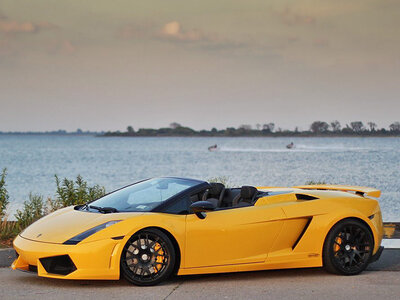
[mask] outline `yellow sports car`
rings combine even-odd
[[[369,263],[378,259],[383,249],[380,245],[383,233],[382,218],[377,198],[381,195],[379,190],[364,187],[329,185],[300,186],[287,188],[243,186],[239,188],[225,188],[223,184],[182,178],[166,177],[145,180],[120,189],[88,204],[61,209],[39,220],[27,228],[15,240],[13,245],[18,255],[11,268],[36,272],[39,276],[64,279],[119,279],[121,274],[129,281],[138,285],[154,285],[164,280],[174,273],[180,275],[291,268],[318,267],[324,266],[328,272],[347,275],[359,274]]]

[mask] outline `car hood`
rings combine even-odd
[[[143,214],[141,213],[115,213],[103,214],[76,210],[72,207],[63,208],[44,217],[27,227],[20,235],[21,237],[32,240],[42,242],[61,244],[73,237],[89,229],[112,220],[123,220]]]

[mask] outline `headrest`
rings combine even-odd
[[[225,188],[225,186],[221,183],[210,183],[211,188],[209,190],[208,194],[212,196],[219,196],[221,193]]]
[[[253,199],[253,198],[257,192],[258,191],[255,187],[251,186],[242,186],[241,189],[241,198],[246,199]]]

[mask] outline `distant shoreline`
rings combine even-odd
[[[284,137],[291,138],[399,138],[400,134],[359,134],[295,134],[277,133],[266,135],[178,135],[174,134],[168,135],[134,135],[112,134],[100,134],[98,133],[84,134],[66,133],[68,134],[46,133],[25,133],[23,132],[19,133],[12,132],[14,133],[0,133],[0,137],[3,136],[55,136],[59,137],[66,136],[64,137],[77,136],[88,136],[102,138],[113,138],[117,137],[130,138],[167,138],[171,137],[200,138],[249,138],[247,137],[256,138],[280,138]]]
[[[94,137],[105,138],[115,138],[119,137],[128,138],[168,138],[172,137],[187,138],[250,138],[280,138],[284,137],[291,138],[399,138],[400,136],[399,134],[395,135],[260,135],[256,136],[248,135],[249,136],[244,135],[238,136],[239,135],[233,136],[218,135],[212,136],[213,135],[206,136],[196,135],[192,136],[178,135],[173,135],[143,136],[132,136],[110,135],[97,135]]]
[[[224,129],[218,129],[214,127],[210,130],[195,130],[191,128],[175,122],[171,123],[169,127],[156,128],[139,128],[136,132],[132,126],[128,126],[125,131],[85,131],[78,129],[72,133],[62,129],[58,130],[41,132],[0,132],[0,135],[42,135],[65,136],[84,136],[109,137],[286,137],[290,138],[299,137],[400,137],[400,122],[394,122],[389,125],[389,129],[385,128],[378,128],[377,124],[373,122],[368,122],[366,127],[361,121],[355,121],[345,125],[344,128],[337,120],[329,123],[322,121],[314,121],[310,126],[308,130],[299,130],[297,126],[294,130],[288,130],[276,127],[274,123],[256,124],[256,130],[251,125],[247,124],[242,125],[237,128],[233,127],[228,127]]]
[[[0,136],[43,136],[96,136],[100,134],[98,133],[83,134],[69,133],[62,134],[58,133],[54,133],[36,132],[31,133],[27,132],[16,132],[6,133],[2,132],[4,133],[0,133]]]
[[[172,137],[176,136],[183,137],[286,137],[290,138],[299,137],[396,137],[400,136],[400,122],[394,122],[389,125],[389,130],[385,128],[378,128],[377,124],[373,122],[368,122],[366,127],[361,121],[355,121],[345,125],[343,128],[339,121],[336,120],[329,123],[322,121],[315,121],[310,125],[309,130],[301,130],[297,127],[293,130],[286,130],[275,126],[276,123],[256,124],[256,130],[250,124],[243,124],[237,128],[233,127],[229,127],[219,130],[215,127],[210,130],[195,130],[175,122],[166,127],[157,129],[149,128],[139,128],[136,132],[132,126],[128,126],[125,132],[117,131],[113,132],[109,131],[99,136],[108,137],[152,137],[167,136]]]

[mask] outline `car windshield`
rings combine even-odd
[[[90,203],[88,208],[99,208],[110,207],[115,209],[120,212],[138,212],[136,211],[148,212],[177,194],[201,183],[200,181],[176,178],[154,178],[137,183],[116,191]]]

